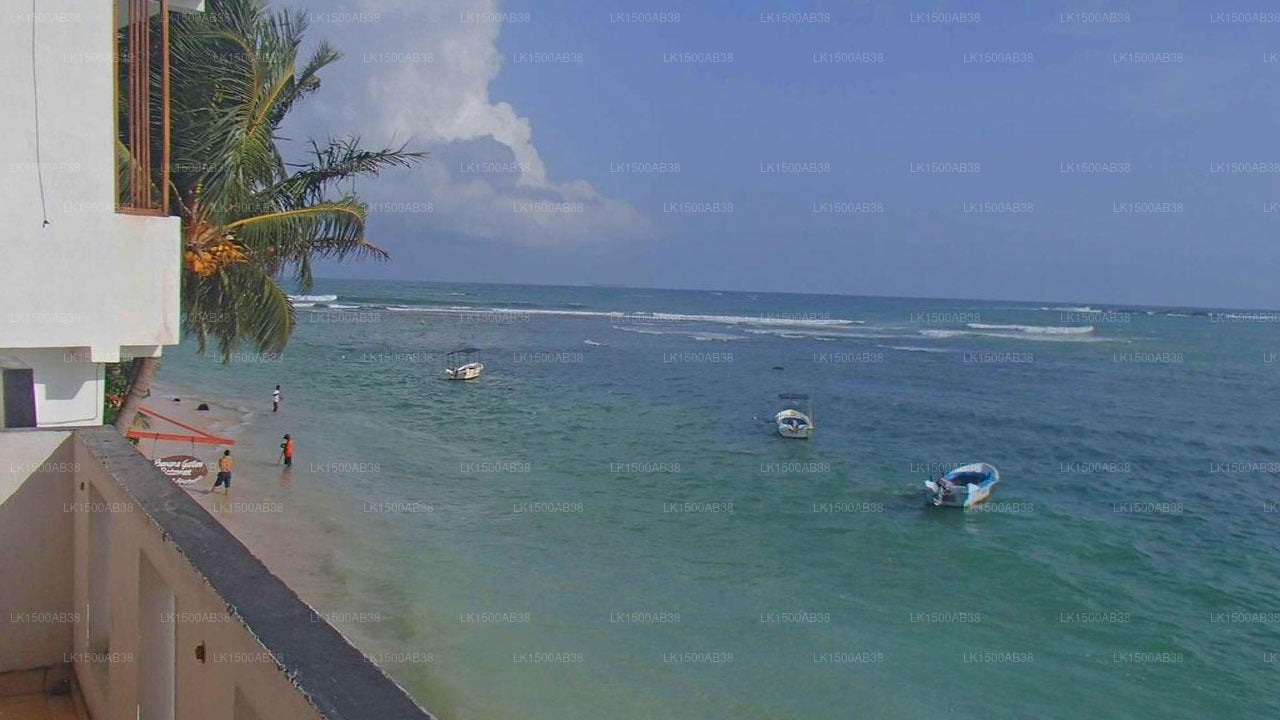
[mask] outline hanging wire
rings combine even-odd
[[[38,87],[36,39],[37,19],[37,0],[32,0],[31,19],[31,48],[33,92],[33,104],[35,120],[35,143],[36,171],[38,182],[42,215],[42,228],[47,226],[51,223],[48,218],[40,150],[41,146],[40,135],[40,121]]]

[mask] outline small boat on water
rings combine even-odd
[[[483,371],[485,366],[480,360],[479,349],[475,348],[464,348],[446,354],[445,378],[451,380],[471,380],[479,377]]]
[[[778,396],[787,406],[776,414],[774,419],[777,427],[778,433],[785,438],[808,439],[815,431],[814,417],[809,396],[805,394],[791,393],[783,393]]]
[[[929,504],[940,507],[971,507],[987,501],[1000,479],[998,470],[993,466],[986,463],[972,463],[955,468],[936,480],[931,478],[924,483],[924,493]]]

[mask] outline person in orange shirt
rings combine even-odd
[[[233,467],[233,460],[231,456],[230,450],[224,450],[224,455],[218,460],[218,472],[214,483],[210,491],[213,492],[220,485],[225,487],[225,493],[229,493],[231,482],[231,475]]]
[[[289,434],[283,436],[284,442],[281,443],[283,465],[291,467],[294,451],[294,444]]]

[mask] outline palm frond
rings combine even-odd
[[[321,41],[304,67],[294,77],[290,86],[273,108],[269,121],[273,128],[278,128],[289,111],[293,108],[294,104],[317,91],[321,84],[318,71],[340,59],[343,55],[326,41]]]
[[[289,167],[296,169],[267,192],[289,197],[298,203],[314,202],[323,197],[326,190],[336,182],[362,175],[376,176],[386,169],[411,167],[420,160],[428,156],[427,152],[408,151],[404,145],[373,150],[366,150],[360,146],[360,138],[355,135],[343,138],[330,138],[324,146],[311,140],[311,159],[307,162],[294,164]]]
[[[205,278],[190,273],[183,279],[184,331],[196,339],[200,353],[206,352],[211,341],[216,343],[224,362],[228,362],[244,340],[250,342],[258,352],[278,353],[284,349],[295,323],[294,311],[286,295],[270,274],[251,264],[241,264],[227,267]]]
[[[365,237],[367,206],[352,192],[337,188],[342,181],[414,165],[427,154],[406,150],[406,146],[364,149],[356,136],[311,143],[302,160],[288,164],[278,131],[292,107],[320,88],[320,72],[342,55],[322,41],[299,70],[297,64],[308,21],[305,13],[269,9],[265,0],[208,0],[206,12],[175,18],[172,28],[173,90],[173,210],[182,213],[188,261],[183,280],[184,331],[196,340],[202,353],[215,344],[225,361],[245,342],[265,353],[282,350],[294,326],[293,310],[277,279],[291,271],[298,285],[309,288],[316,259],[386,258],[388,254]]]

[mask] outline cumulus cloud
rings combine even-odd
[[[498,0],[321,0],[309,4],[314,34],[329,38],[347,57],[325,76],[326,87],[310,108],[314,122],[361,134],[369,143],[411,140],[413,147],[430,150],[433,157],[410,175],[407,183],[381,183],[361,189],[364,194],[382,202],[430,202],[433,208],[428,221],[436,228],[474,237],[503,239],[533,245],[571,244],[640,236],[649,227],[645,217],[626,202],[604,196],[584,179],[553,180],[535,144],[533,126],[509,103],[492,99],[489,87],[501,70],[503,58],[497,45],[502,23],[488,21],[503,11]]]

